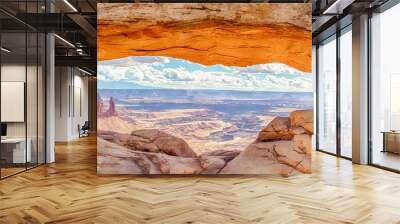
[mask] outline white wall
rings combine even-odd
[[[88,78],[81,72],[75,68],[69,67],[56,67],[55,100],[55,141],[69,141],[79,138],[78,125],[83,125],[88,119]]]
[[[30,131],[29,133],[30,128],[35,131],[35,136],[36,134],[37,113],[36,115],[37,99],[36,86],[37,80],[32,76],[36,77],[36,67],[32,66],[28,66],[26,71],[25,63],[24,65],[12,64],[6,64],[2,66],[2,74],[1,81],[7,82],[8,81],[14,82],[14,81],[27,83],[26,82],[25,78],[27,70],[28,72],[27,103],[28,135],[29,138]],[[8,137],[25,137],[25,122],[12,122],[8,124]],[[7,108],[2,108],[2,110],[7,110]]]
[[[2,65],[1,70],[1,81],[12,81],[25,82],[26,69],[25,64],[23,65],[13,64],[10,64],[6,65]],[[14,122],[12,123],[7,123],[7,136],[10,137],[25,137],[25,123],[23,122]],[[6,110],[6,108],[1,108],[2,110]]]
[[[22,64],[12,63],[14,64],[3,64],[1,67],[1,82],[24,82],[26,86],[26,108],[24,104],[21,112],[26,114],[26,120],[21,122],[6,122],[7,126],[7,137],[12,138],[24,138],[25,134],[29,140],[32,153],[32,161],[35,162],[38,157],[40,163],[44,163],[44,151],[45,146],[44,137],[45,133],[44,128],[45,124],[44,115],[44,92],[43,85],[44,87],[43,79],[44,75],[41,71],[41,67],[33,66]],[[10,110],[10,108],[1,108],[1,110]],[[22,90],[21,94],[24,94],[24,90]],[[2,96],[3,98],[8,96]],[[12,113],[12,111],[7,111]]]
[[[71,121],[71,126],[73,127],[71,131],[72,136],[77,137],[79,136],[78,127],[77,129],[78,124],[83,125],[85,121],[88,121],[88,78],[84,77],[79,74],[80,75],[74,75],[74,87],[75,85],[74,92],[75,96],[71,96],[74,98],[74,108],[72,108],[73,119]]]
[[[69,125],[68,121],[69,113],[69,102],[68,104],[69,98],[69,94],[68,96],[70,81],[69,72],[69,68],[65,67],[56,67],[55,70],[55,141],[67,141],[69,137],[68,135],[69,131]]]

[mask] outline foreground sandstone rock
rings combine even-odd
[[[290,130],[290,123],[289,118],[280,117],[276,117],[264,128],[261,131],[258,136],[257,141],[263,141],[284,140],[290,140],[293,138],[293,134]]]
[[[311,110],[296,110],[298,111],[293,111],[290,115],[290,125],[293,127],[301,127],[305,129],[308,133],[312,135],[313,133],[313,111]]]
[[[133,150],[140,151],[157,153],[160,152],[164,153],[168,155],[184,157],[196,157],[196,153],[192,150],[184,140],[161,131],[154,129],[147,129],[145,130],[140,130],[134,131],[130,134],[108,133],[99,133],[99,136],[123,146]]]
[[[248,146],[242,153],[230,162],[221,170],[220,174],[229,174],[233,173],[238,174],[280,174],[284,176],[299,172],[304,173],[311,173],[311,137],[313,133],[313,114],[312,110],[303,110],[301,111],[295,111],[291,113],[289,118],[277,117],[266,126],[260,133],[256,141]]]
[[[259,134],[258,138],[243,151],[229,150],[220,150],[210,151],[197,156],[184,140],[155,129],[137,130],[129,134],[124,134],[107,131],[98,131],[98,172],[105,174],[275,174],[286,176],[296,173],[311,173],[311,156],[312,114],[312,110],[307,111],[296,111],[291,113],[290,118],[277,117],[266,126]]]
[[[292,147],[289,141],[280,141],[279,145],[273,142],[256,142],[249,145],[242,153],[229,163],[221,170],[220,174],[276,174],[286,176],[297,171],[283,162],[278,160],[278,155],[276,151],[278,151],[286,147]]]
[[[107,131],[102,131],[98,132],[98,172],[106,174],[187,174],[216,174],[231,160],[240,153],[239,151],[219,150],[206,153],[198,156],[190,148],[185,141],[161,131],[152,129],[134,131],[130,134],[124,134]]]
[[[217,150],[215,151],[207,152],[199,156],[199,158],[200,164],[203,169],[203,174],[216,174],[220,172],[226,165],[229,162],[233,159],[240,154],[240,151],[234,150],[235,151],[221,150]]]
[[[98,138],[98,158],[97,167],[98,173],[105,174],[198,174],[203,171],[197,158],[180,157],[176,156],[171,156],[161,153],[155,153],[138,151],[132,150],[117,144]]]

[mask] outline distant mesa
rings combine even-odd
[[[101,118],[117,116],[117,111],[116,113],[114,98],[112,97],[110,97],[108,105],[110,105],[109,106],[108,110],[105,110],[104,102],[102,98],[98,94],[97,99],[97,114],[99,118]]]

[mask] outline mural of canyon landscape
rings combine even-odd
[[[313,133],[313,101],[311,67],[311,4],[293,4],[259,3],[255,4],[203,3],[156,4],[150,3],[100,3],[98,7],[98,154],[97,168],[99,174],[272,174],[286,176],[294,174],[311,172],[311,137]]]

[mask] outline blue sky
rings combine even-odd
[[[225,90],[258,91],[305,92],[312,92],[312,76],[308,73],[304,73],[286,65],[277,63],[266,64],[262,64],[245,67],[226,66],[220,65],[206,66],[188,61],[169,57],[149,56],[137,56],[98,62],[98,85],[99,89],[118,89],[159,88],[182,89],[202,89]]]

